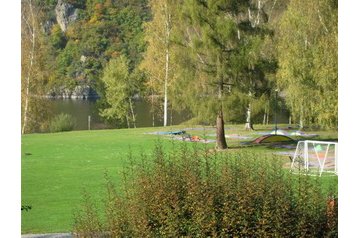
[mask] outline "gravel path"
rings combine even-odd
[[[21,235],[21,238],[73,238],[73,235],[70,233],[50,233],[48,234],[27,234]]]

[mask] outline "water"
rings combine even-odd
[[[62,113],[69,114],[74,117],[76,121],[76,125],[75,130],[88,130],[88,116],[91,116],[91,129],[106,129],[119,128],[119,126],[112,125],[105,122],[99,115],[99,111],[97,107],[96,100],[92,99],[86,100],[62,99],[47,99],[53,109],[55,115]],[[136,120],[136,127],[153,127],[153,122],[152,113],[150,112],[151,104],[143,100],[136,100],[134,103],[135,108]],[[172,117],[169,109],[168,114],[168,125],[177,125],[185,121],[190,119],[188,113],[179,113],[174,111]],[[288,115],[287,111],[280,109],[277,114],[277,123],[288,123]],[[154,120],[154,126],[163,126],[163,112],[156,112]],[[274,123],[274,115],[270,115],[270,123]],[[126,124],[122,126],[122,127],[126,127]],[[240,122],[244,124],[244,121]],[[260,120],[261,122],[261,115]]]
[[[96,104],[96,100],[91,99],[89,100],[58,99],[57,99],[50,99],[49,102],[50,106],[54,109],[54,115],[62,113],[69,114],[74,117],[76,121],[76,125],[75,130],[88,130],[88,117],[91,116],[91,129],[105,129],[118,128],[118,126],[111,125],[105,122],[99,115],[99,111]],[[153,127],[153,116],[150,111],[151,105],[147,102],[143,100],[136,100],[134,104],[135,108],[136,120],[136,127]],[[173,116],[169,109],[168,116],[168,125],[177,125],[189,119],[187,113],[181,113],[173,112]],[[154,120],[154,126],[162,126],[163,124],[162,113],[156,113]]]

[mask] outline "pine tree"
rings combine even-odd
[[[256,7],[249,1],[209,1],[189,0],[184,2],[181,11],[181,37],[178,44],[178,54],[176,58],[181,64],[181,72],[177,88],[184,87],[189,93],[177,93],[187,98],[183,100],[196,116],[216,121],[216,144],[219,149],[227,148],[224,126],[224,110],[229,108],[234,109],[228,104],[235,101],[249,105],[251,97],[260,97],[258,87],[262,83],[256,83],[265,79],[264,74],[267,69],[265,62],[260,55],[261,46],[265,35],[268,34],[266,30],[260,27],[265,15],[261,7]],[[251,16],[255,12],[255,19]]]

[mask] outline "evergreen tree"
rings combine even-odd
[[[176,59],[181,65],[181,73],[177,82],[176,90],[188,91],[175,93],[191,110],[196,115],[207,120],[216,120],[217,148],[223,149],[227,148],[224,127],[224,109],[234,108],[229,103],[236,102],[248,104],[253,97],[260,97],[260,89],[264,88],[265,74],[269,64],[260,54],[264,37],[271,32],[259,25],[264,22],[265,14],[260,6],[253,5],[250,1],[206,1],[188,0],[183,2],[181,13],[182,24],[180,28],[181,36],[179,41]],[[255,18],[251,17],[254,11]]]

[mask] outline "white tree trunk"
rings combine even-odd
[[[303,114],[303,108],[301,105],[300,114],[300,124],[299,122],[300,126],[300,129],[303,129],[304,125]]]
[[[165,30],[165,53],[166,57],[165,62],[165,73],[164,92],[164,126],[167,126],[168,112],[168,89],[169,69],[169,42],[171,26],[171,18],[167,4],[165,4]]]
[[[164,92],[164,126],[167,126],[167,121],[168,103],[168,91],[167,93],[168,82],[169,64],[169,50],[167,46],[166,53],[166,58],[165,71],[165,75]]]
[[[27,16],[22,16],[26,24],[31,35],[31,39],[30,40],[32,44],[31,47],[29,59],[29,66],[26,78],[26,86],[25,101],[23,119],[23,124],[21,133],[24,134],[25,132],[28,120],[29,99],[29,95],[31,76],[34,59],[35,47],[35,29],[35,20],[33,11],[32,2],[33,1],[29,0],[27,2],[29,6],[29,10],[31,19],[31,23],[29,23],[27,18],[25,17]]]
[[[245,130],[253,130],[253,127],[251,123],[251,103],[249,103],[247,110],[247,115],[245,127]]]
[[[154,94],[152,90],[151,105],[152,119],[152,125],[154,128],[155,124],[155,113],[154,109],[155,111],[154,104]]]
[[[262,124],[265,125],[266,121],[267,109],[265,105],[264,113],[263,120]]]
[[[136,118],[134,112],[131,98],[129,98],[129,103],[132,117],[133,123],[134,128],[136,128]]]

